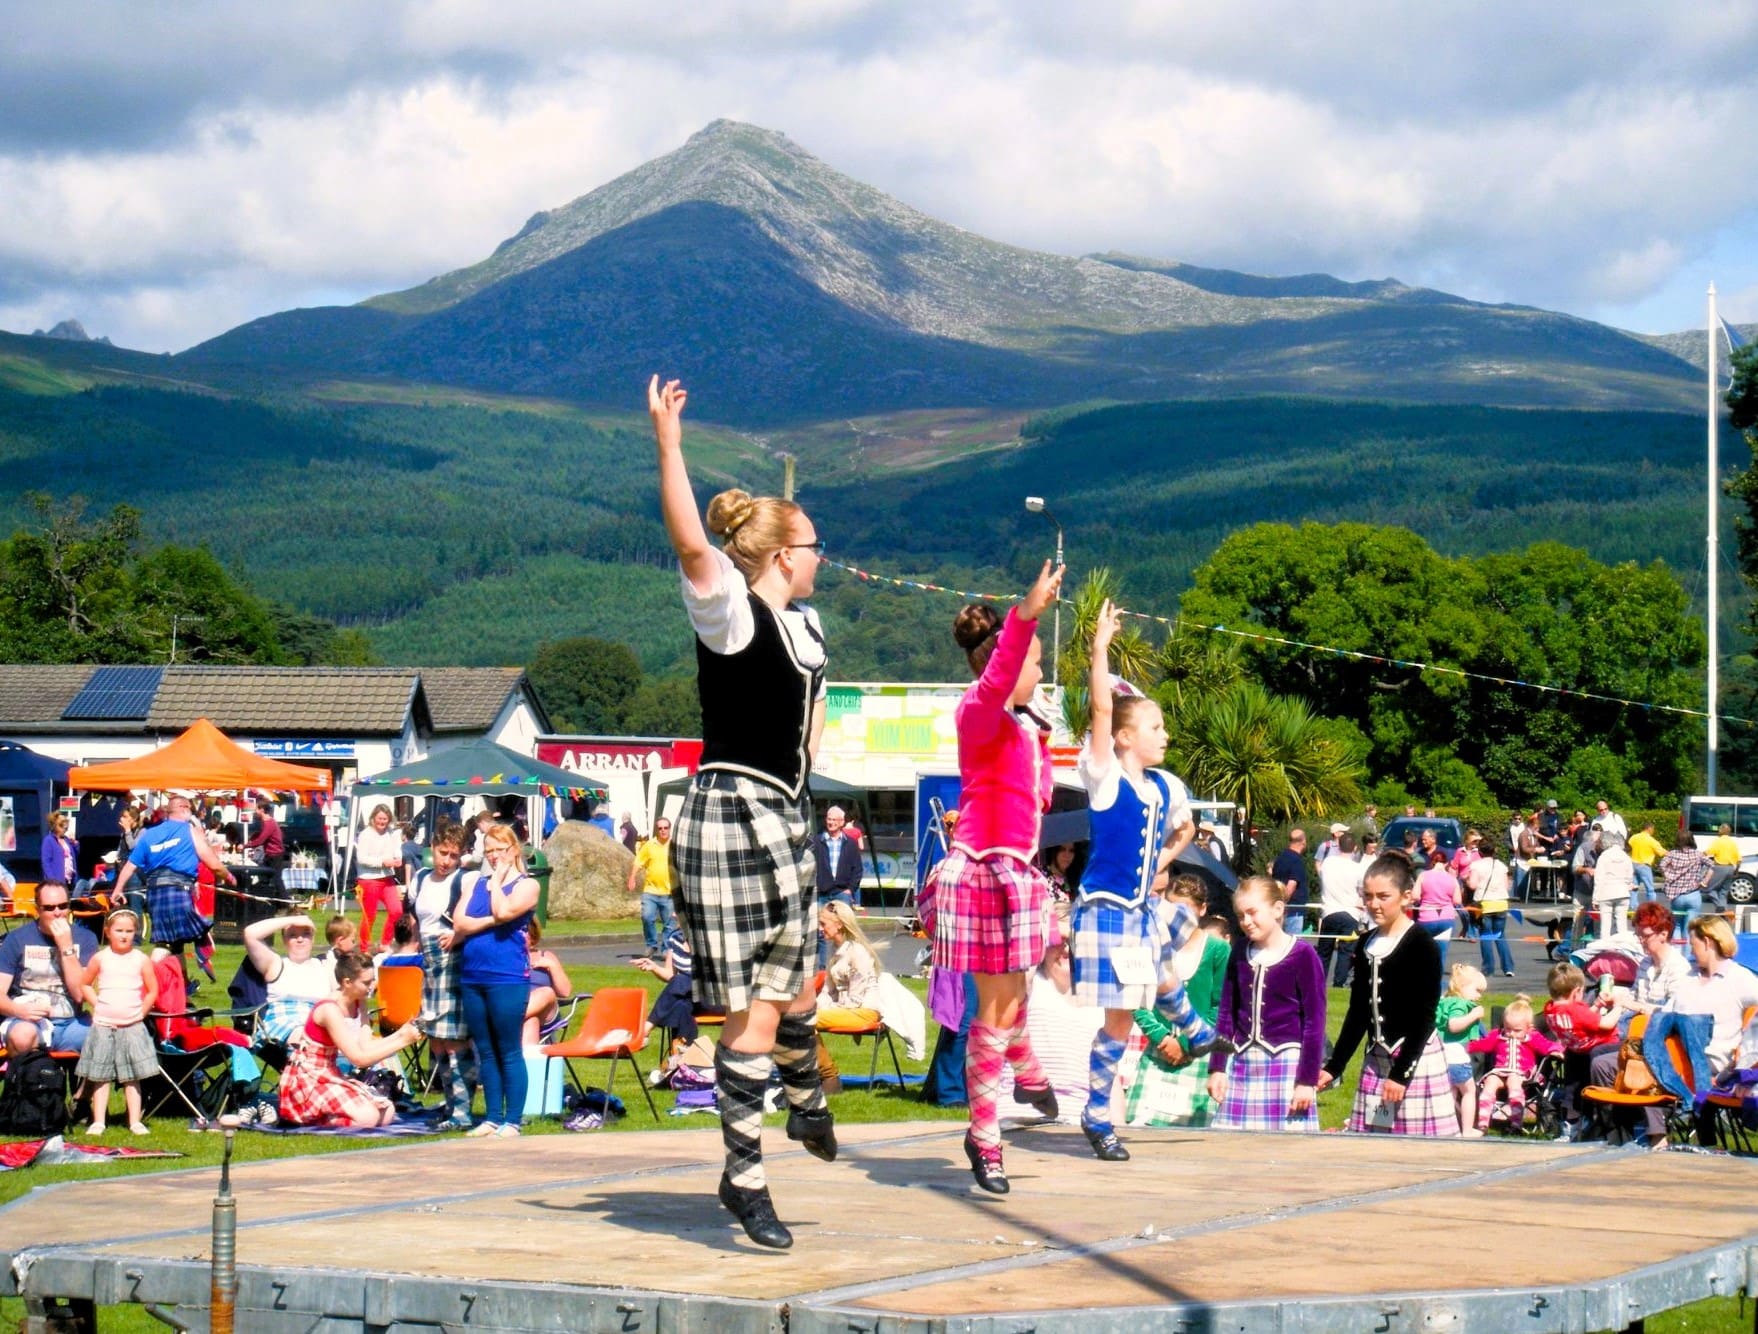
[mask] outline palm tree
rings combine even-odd
[[[1298,698],[1273,695],[1255,682],[1241,680],[1221,694],[1196,702],[1180,714],[1167,759],[1194,792],[1208,793],[1237,804],[1247,832],[1260,817],[1281,820],[1320,818],[1353,808],[1360,802],[1360,784],[1366,773],[1361,754],[1339,737]],[[1243,870],[1249,858],[1249,837],[1240,839],[1234,860]]]
[[[1071,598],[1072,623],[1059,660],[1059,677],[1064,686],[1063,713],[1072,737],[1084,736],[1090,720],[1087,683],[1088,679],[1092,638],[1104,601],[1120,602],[1120,584],[1108,567],[1094,568]],[[1159,676],[1157,653],[1138,627],[1140,622],[1131,622],[1112,641],[1110,658],[1113,675],[1146,689]]]

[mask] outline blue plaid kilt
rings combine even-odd
[[[1273,1053],[1260,1046],[1250,1046],[1231,1057],[1227,1093],[1212,1122],[1217,1128],[1280,1132],[1318,1132],[1319,1126],[1316,1104],[1300,1116],[1290,1116],[1288,1109],[1295,1085],[1301,1050],[1297,1045],[1279,1049]]]
[[[421,939],[423,966],[422,1012],[418,1023],[425,1037],[459,1041],[470,1036],[464,1020],[458,982],[458,952],[440,948],[437,934]]]
[[[1175,947],[1169,921],[1150,904],[1125,908],[1107,901],[1078,902],[1072,914],[1072,973],[1075,999],[1082,1006],[1132,1010],[1154,1008],[1160,978],[1170,972]],[[1145,981],[1120,979],[1117,967],[1119,955],[1133,957]]]
[[[808,798],[791,798],[777,788],[729,771],[705,770],[695,775],[675,824],[671,856],[676,886],[675,897],[694,959],[694,993],[697,1004],[734,1013],[749,1009],[754,1000],[790,1001],[807,989],[817,957],[816,883]]]
[[[193,897],[196,886],[196,879],[167,872],[149,873],[147,888],[147,908],[151,924],[152,940],[155,945],[170,946],[204,939],[212,929],[212,922],[195,911]]]

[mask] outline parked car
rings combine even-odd
[[[1725,823],[1730,827],[1741,854],[1741,862],[1737,869],[1716,887],[1716,892],[1732,905],[1742,906],[1758,903],[1758,797],[1693,795],[1687,798],[1681,811],[1681,831],[1689,831],[1699,850],[1706,849],[1716,836],[1720,826]]]
[[[1464,844],[1466,830],[1458,819],[1439,817],[1413,817],[1399,816],[1388,822],[1383,831],[1380,844],[1382,852],[1402,850],[1408,830],[1416,830],[1420,839],[1421,832],[1433,829],[1438,845],[1450,855]]]

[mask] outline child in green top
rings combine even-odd
[[[1458,963],[1451,967],[1449,986],[1438,1002],[1436,1013],[1436,1029],[1440,1036],[1462,1133],[1465,1137],[1479,1137],[1484,1133],[1477,1125],[1477,1097],[1467,1042],[1484,1035],[1485,1012],[1481,1001],[1487,990],[1487,980],[1480,970],[1468,964]]]
[[[1200,1126],[1209,1124],[1214,1110],[1206,1088],[1207,1062],[1192,1063],[1177,1033],[1156,1010],[1135,1010],[1134,1022],[1147,1041],[1128,1089],[1126,1123],[1133,1126]],[[1175,965],[1194,1011],[1212,1025],[1218,1011],[1221,987],[1230,953],[1223,922],[1221,938],[1208,928],[1196,934],[1175,957]],[[1207,928],[1210,922],[1203,920],[1208,898],[1200,878],[1183,873],[1174,877],[1162,894],[1167,901],[1184,904]]]

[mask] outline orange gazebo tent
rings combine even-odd
[[[248,788],[282,792],[330,792],[332,785],[329,771],[260,757],[233,742],[205,718],[199,719],[173,741],[152,753],[129,760],[71,768],[66,781],[71,789],[114,791],[182,789],[211,792],[241,791]]]

